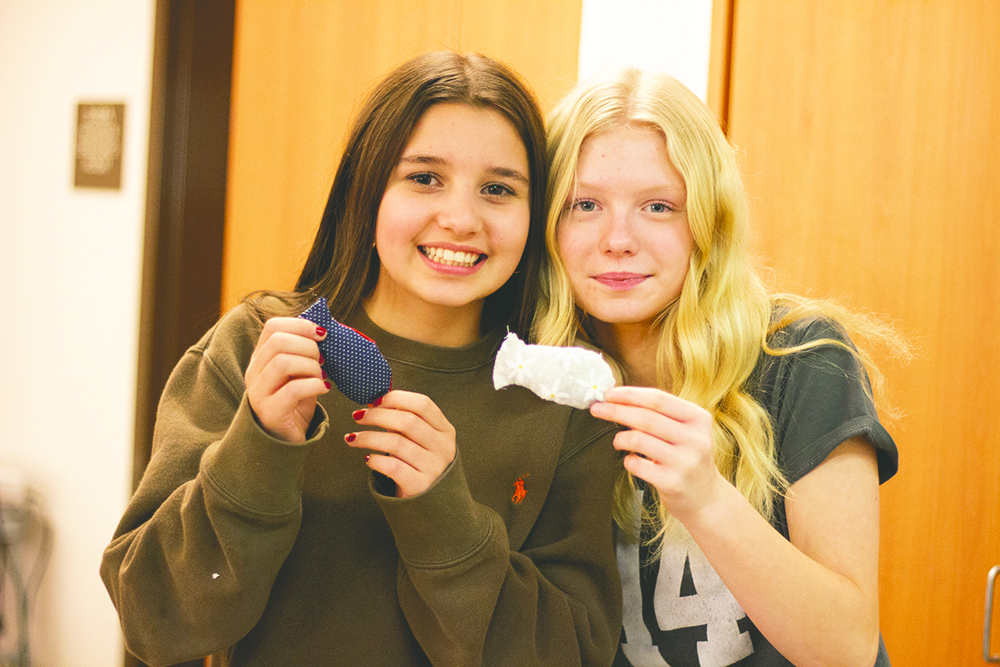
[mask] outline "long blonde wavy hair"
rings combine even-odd
[[[589,136],[624,126],[647,127],[663,132],[672,165],[681,173],[687,188],[687,215],[695,243],[680,297],[665,307],[656,320],[659,342],[656,356],[657,386],[708,410],[714,417],[714,459],[719,470],[766,519],[773,519],[775,504],[788,485],[776,461],[774,439],[767,412],[751,396],[749,382],[761,352],[779,356],[824,344],[840,345],[851,351],[868,370],[877,395],[882,395],[883,378],[864,351],[836,341],[815,341],[802,347],[774,349],[767,343],[772,333],[803,317],[823,317],[836,323],[852,336],[883,341],[896,350],[905,351],[905,344],[892,328],[873,316],[854,313],[833,303],[768,291],[752,262],[749,247],[749,218],[735,151],[722,132],[717,119],[699,98],[675,79],[665,74],[626,68],[580,84],[557,105],[549,118],[547,155],[550,167],[546,237],[548,260],[542,271],[540,297],[532,332],[537,343],[551,345],[572,345],[582,341],[601,347],[574,300],[565,265],[559,254],[556,230],[574,191],[580,147]],[[635,524],[633,515],[634,481],[623,471],[616,494],[616,516],[620,525],[631,532]],[[653,509],[642,517],[652,524],[654,542],[678,525],[657,498]]]

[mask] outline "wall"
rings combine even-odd
[[[38,592],[31,605],[31,657],[35,667],[104,667],[121,664],[122,646],[116,615],[97,573],[101,552],[112,534],[130,492],[141,259],[155,0],[0,0],[0,239],[0,465],[22,471],[28,485],[38,493],[52,529],[52,553]],[[81,101],[118,101],[126,104],[122,186],[120,192],[73,189],[73,147],[77,105]],[[0,654],[9,655],[14,648],[8,614],[6,634],[0,636]]]
[[[712,11],[713,0],[583,0],[579,65],[579,79],[583,80],[604,68],[629,65],[666,72],[678,79],[707,102]]]

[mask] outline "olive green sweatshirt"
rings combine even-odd
[[[613,537],[612,488],[620,466],[611,442],[616,428],[583,412],[542,400],[523,387],[492,388],[493,359],[504,332],[498,330],[465,348],[442,348],[402,339],[376,327],[360,310],[347,322],[377,342],[392,367],[394,388],[427,394],[457,431],[457,458],[424,494],[401,500],[365,466],[365,452],[346,446],[343,435],[359,428],[350,415],[359,407],[334,389],[320,397],[309,440],[298,446],[273,439],[258,426],[246,398],[243,376],[261,329],[242,306],[229,313],[186,353],[170,377],[158,410],[152,459],[102,559],[101,574],[120,616],[128,650],[151,665],[167,665],[216,653],[216,664],[281,666],[390,665],[608,665],[620,634],[621,606]]]

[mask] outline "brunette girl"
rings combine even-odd
[[[314,245],[293,294],[257,294],[221,320],[179,363],[168,384],[159,409],[152,460],[104,558],[101,572],[120,616],[129,651],[157,666],[215,653],[227,665],[595,665],[610,663],[619,634],[620,588],[615,567],[611,505],[617,455],[611,445],[613,426],[515,387],[496,392],[492,385],[493,356],[508,328],[525,336],[542,256],[546,172],[542,123],[532,94],[509,69],[483,56],[434,53],[402,65],[378,85],[354,123]],[[318,298],[326,299],[334,317],[375,341],[391,366],[393,390],[367,407],[353,404],[323,377],[318,343],[328,332],[297,316]]]

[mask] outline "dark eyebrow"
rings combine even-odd
[[[440,157],[427,155],[402,156],[399,161],[399,165],[408,164],[430,165],[434,166],[446,164],[446,161]],[[491,167],[486,170],[492,174],[498,177],[516,180],[522,182],[525,186],[530,186],[530,180],[518,170],[504,167]]]
[[[423,164],[438,165],[445,164],[445,161],[441,157],[416,155],[414,156],[404,156],[399,159],[399,164],[405,164],[409,163],[418,164]]]

